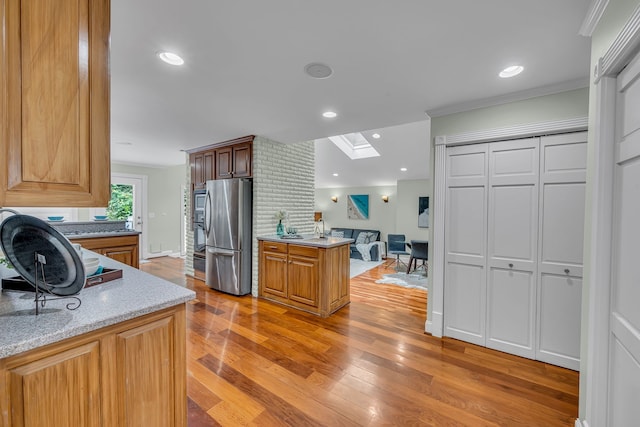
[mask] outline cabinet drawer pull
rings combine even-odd
[[[514,266],[514,264],[513,263],[509,263],[508,267],[509,266],[511,268],[515,267]]]
[[[269,249],[276,250],[279,248],[276,246],[269,246]]]
[[[567,274],[571,273],[569,272],[571,271],[567,268],[568,269],[564,269],[564,273]]]

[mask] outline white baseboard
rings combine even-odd
[[[587,421],[583,421],[578,418],[578,419],[575,420],[574,427],[589,427],[589,425]]]
[[[147,255],[146,259],[160,257],[166,256],[177,257],[181,256],[179,252],[174,252],[170,250],[165,251],[156,253],[151,253]]]

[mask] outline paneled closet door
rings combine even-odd
[[[537,320],[538,336],[536,359],[575,370],[579,369],[583,263],[583,247],[587,150],[587,132],[541,137],[540,187],[540,235],[538,293],[538,316]]]
[[[445,306],[444,335],[485,346],[486,291],[486,237],[488,144],[477,144],[469,146],[451,147],[447,149],[446,178],[447,182],[446,207],[445,277],[444,302]]]
[[[539,144],[538,137],[522,140],[491,143],[489,148],[488,249],[487,306],[486,346],[520,356],[534,358],[535,354],[536,285],[537,257]]]
[[[640,312],[638,305],[640,298],[639,250],[640,230],[640,54],[636,56],[619,75],[617,81],[618,88],[617,105],[618,126],[616,134],[614,181],[612,259],[610,322],[609,326],[608,397],[607,426],[637,425],[640,418],[640,409],[638,405],[638,398],[640,379]]]

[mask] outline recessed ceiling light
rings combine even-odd
[[[337,113],[336,113],[332,111],[327,111],[322,114],[324,118],[333,118],[337,117]]]
[[[331,174],[335,177],[340,176],[338,175],[340,174],[336,173]]]
[[[320,79],[324,79],[330,77],[333,73],[332,69],[328,66],[324,64],[320,63],[311,63],[306,65],[304,69],[306,73],[310,76],[314,78]]]
[[[499,73],[500,78],[509,78],[515,76],[519,74],[523,71],[523,67],[518,65],[514,65],[506,68]]]
[[[407,171],[407,168],[405,167],[403,167],[399,169],[403,172]]]
[[[179,66],[184,64],[184,60],[178,55],[174,53],[170,52],[161,52],[157,54],[159,58],[166,63],[173,65]]]
[[[380,134],[376,133],[372,134],[372,137],[375,139],[379,139],[381,137]]]

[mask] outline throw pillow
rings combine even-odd
[[[331,231],[331,237],[335,237],[342,238],[344,237],[344,231]]]

